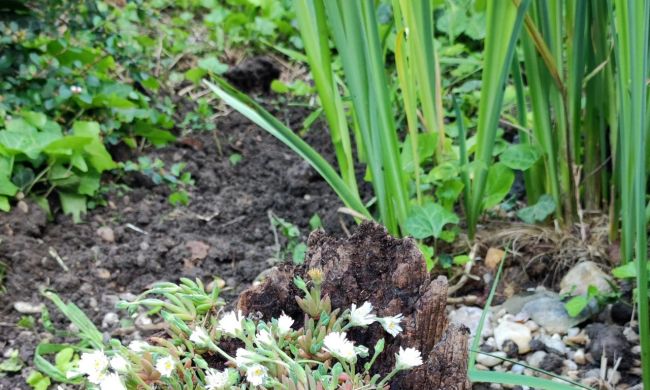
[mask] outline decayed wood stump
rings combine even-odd
[[[394,367],[395,355],[400,346],[418,348],[422,353],[424,364],[416,369],[402,373],[393,379],[391,389],[471,389],[467,377],[468,329],[461,325],[448,325],[445,310],[447,295],[447,280],[443,275],[431,281],[423,258],[413,239],[396,239],[390,236],[383,227],[375,223],[368,222],[360,226],[354,235],[347,239],[338,239],[317,231],[311,234],[308,241],[309,248],[304,267],[283,266],[273,271],[264,282],[243,292],[238,302],[238,308],[245,313],[259,313],[265,318],[278,317],[283,311],[302,324],[303,314],[293,298],[301,294],[291,282],[295,274],[304,277],[308,269],[319,268],[324,271],[323,295],[329,295],[333,308],[347,309],[353,303],[359,305],[369,300],[380,317],[403,313],[402,326],[405,330],[395,338],[387,334],[377,322],[366,329],[355,328],[348,334],[351,340],[371,348],[382,337],[386,339],[386,346],[373,368],[373,373],[386,374]]]

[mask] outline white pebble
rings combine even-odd
[[[582,349],[575,350],[577,351],[574,353],[573,359],[577,364],[582,365],[586,364],[587,362],[584,349],[580,348]]]
[[[507,340],[511,340],[518,346],[518,350],[521,355],[530,351],[530,342],[532,338],[531,332],[529,328],[522,324],[507,321],[503,321],[494,329],[494,335],[498,348],[502,349],[503,345]]]
[[[489,367],[493,367],[503,362],[503,358],[507,357],[506,352],[497,351],[489,354],[491,355],[484,354],[479,352],[476,357],[476,362],[484,366]]]
[[[638,343],[640,339],[639,335],[630,327],[626,327],[623,331],[623,333],[627,340],[632,343]]]
[[[639,345],[632,347],[631,352],[636,355],[640,355],[641,353],[641,346]]]
[[[533,321],[531,320],[527,321],[526,321],[524,325],[529,328],[531,332],[534,332],[538,330],[539,329],[539,325]]]

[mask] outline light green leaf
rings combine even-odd
[[[1,195],[0,196],[0,210],[5,212],[9,212],[11,208],[8,197]]]
[[[192,68],[185,72],[185,78],[190,81],[194,84],[199,84],[201,80],[207,73],[208,72],[204,69],[198,68]]]
[[[99,136],[100,132],[100,128],[99,123],[92,121],[76,121],[73,125],[73,134],[77,136],[89,137],[96,140]]]
[[[523,221],[530,224],[543,221],[556,210],[556,205],[551,195],[545,194],[541,196],[536,204],[522,209],[517,212],[517,216]]]
[[[567,302],[565,304],[565,308],[567,312],[571,317],[575,317],[579,315],[587,306],[589,302],[589,298],[583,295],[579,295],[572,298]]]
[[[8,177],[0,175],[0,195],[14,196],[17,192],[20,189],[12,183],[9,179]]]
[[[503,200],[510,190],[515,178],[513,171],[502,163],[496,163],[490,167],[488,171],[485,191],[485,195],[483,201],[483,205],[484,209],[489,209],[499,204]]]
[[[11,353],[9,357],[0,364],[0,372],[18,372],[23,368],[24,364],[20,358],[17,350]]]
[[[623,265],[612,269],[612,275],[617,278],[622,279],[632,278],[636,278],[637,275],[636,264],[631,261]]]
[[[26,380],[27,384],[31,386],[35,390],[47,390],[51,383],[50,378],[44,375],[37,371],[32,371]]]
[[[499,158],[500,162],[512,169],[522,170],[526,170],[533,166],[539,159],[541,155],[538,149],[528,144],[517,144],[515,145],[511,145],[502,152]]]
[[[86,175],[80,176],[80,180],[78,189],[78,193],[90,196],[94,196],[99,188],[100,186],[100,174],[84,174]]]
[[[47,119],[46,115],[42,113],[38,112],[29,111],[21,112],[21,116],[29,123],[35,127],[41,129],[46,125]]]
[[[81,222],[81,215],[87,213],[87,205],[85,196],[72,193],[68,193],[61,191],[58,192],[61,205],[63,210],[66,215],[71,215],[75,224]]]
[[[443,228],[446,224],[459,222],[458,216],[452,212],[447,210],[438,204],[434,203],[428,203],[423,206],[415,206],[411,214],[405,223],[405,228],[408,234],[412,235],[415,239],[422,239],[430,237],[440,237]]]
[[[198,61],[198,66],[200,69],[220,75],[224,73],[228,70],[228,65],[221,63],[216,57],[210,56],[211,57],[206,57]]]

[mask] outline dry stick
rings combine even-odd
[[[474,279],[478,278],[475,276],[470,274],[471,269],[474,263],[475,258],[478,247],[477,242],[472,248],[469,255],[469,261],[465,265],[463,273],[460,279],[457,283],[452,286],[448,287],[448,295],[452,295],[466,284],[466,283],[470,278]]]
[[[577,189],[574,193],[576,198],[576,204],[579,222],[581,237],[582,242],[586,242],[587,238],[586,228],[586,224],[584,222],[584,211],[582,207],[581,207],[579,191]],[[574,183],[580,183],[581,167],[577,166],[574,166]]]
[[[63,259],[59,256],[57,252],[53,247],[49,247],[48,250],[49,254],[53,257],[65,272],[69,272],[69,270],[68,268],[63,261]]]
[[[339,215],[338,221],[339,219],[339,223],[342,229],[348,238],[352,236],[351,235],[345,223],[341,217]]]

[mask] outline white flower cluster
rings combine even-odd
[[[352,304],[349,317],[349,324],[352,326],[359,326],[364,327],[378,321],[386,331],[394,337],[398,335],[403,330],[400,325],[401,320],[403,316],[400,314],[394,316],[384,317],[378,317],[372,313],[373,307],[370,302],[366,301],[361,306],[357,308],[356,304]]]
[[[274,376],[277,370],[276,363],[283,367],[299,367],[299,363],[285,353],[287,347],[292,345],[298,336],[293,328],[294,320],[283,312],[280,317],[269,322],[256,324],[244,316],[241,311],[231,311],[224,314],[216,324],[217,337],[223,336],[236,338],[246,343],[246,348],[238,348],[234,358],[222,351],[207,330],[201,326],[195,326],[189,336],[189,341],[198,347],[218,351],[235,365],[223,369],[205,368],[203,387],[207,390],[226,390],[240,382],[240,373],[245,374],[245,380],[253,388],[260,386],[274,386],[279,383]],[[352,305],[347,316],[341,317],[339,325],[322,339],[322,350],[348,367],[354,367],[359,357],[368,357],[368,348],[362,345],[356,345],[347,338],[346,330],[352,327],[366,327],[377,322],[391,335],[396,336],[403,330],[400,325],[402,314],[380,318],[373,313],[373,305],[369,302],[365,302],[360,306]],[[139,365],[130,362],[121,355],[109,352],[110,358],[102,350],[81,354],[77,369],[69,372],[70,378],[82,375],[99,390],[126,390],[126,378],[133,373],[131,369]],[[152,346],[142,341],[133,341],[128,345],[129,350],[137,354],[148,352],[155,358],[151,363],[163,381],[171,380],[174,384],[175,373],[183,365],[175,354],[160,354],[161,348]],[[395,370],[379,384],[386,382],[398,371],[407,370],[422,364],[422,358],[419,351],[413,348],[400,349],[396,356]]]
[[[95,351],[88,353],[83,353],[78,363],[78,369],[68,372],[68,377],[72,378],[84,374],[89,382],[99,386],[99,390],[126,390],[125,386],[117,373],[127,369],[129,364],[125,359],[120,356],[116,356],[109,360],[103,351]],[[117,372],[111,372],[108,370],[109,366]]]
[[[89,382],[98,386],[100,390],[126,390],[126,388],[120,374],[127,374],[131,366],[130,362],[122,356],[118,355],[109,358],[102,350],[86,353],[82,353],[78,363],[78,368],[67,373],[68,378],[72,378],[84,375]],[[160,373],[161,377],[170,377],[174,371],[176,366],[176,362],[174,358],[168,355],[159,358],[156,362],[155,369]],[[129,344],[129,349],[134,352],[139,353],[147,351],[151,347],[148,343],[141,341],[134,341]]]

